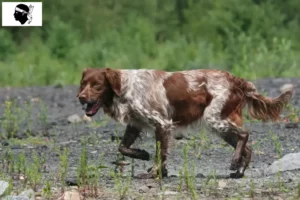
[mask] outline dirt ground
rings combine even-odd
[[[118,137],[122,137],[124,126],[116,123],[100,112],[93,118],[91,122],[69,123],[67,119],[70,115],[77,114],[82,118],[83,114],[81,106],[76,98],[77,86],[58,86],[22,88],[0,88],[0,103],[4,105],[0,106],[0,120],[5,120],[8,114],[5,110],[5,101],[16,101],[16,105],[12,109],[19,108],[24,114],[17,114],[16,118],[24,118],[18,125],[17,131],[11,139],[1,138],[0,152],[2,168],[4,176],[10,177],[17,172],[7,172],[7,151],[11,150],[17,156],[24,150],[27,159],[31,160],[34,151],[44,159],[41,172],[43,178],[38,182],[36,190],[40,199],[45,198],[42,192],[48,179],[51,183],[52,198],[56,200],[61,193],[60,189],[65,181],[59,179],[59,168],[61,161],[58,151],[69,147],[68,165],[66,177],[67,185],[79,184],[77,179],[78,169],[84,167],[81,161],[83,145],[86,145],[88,165],[85,172],[95,172],[90,177],[97,177],[94,184],[97,189],[97,197],[87,197],[90,193],[88,186],[80,185],[79,190],[84,197],[91,199],[118,199],[122,196],[126,199],[260,199],[297,199],[297,195],[300,191],[299,185],[300,181],[300,171],[296,170],[273,174],[269,174],[266,169],[278,158],[289,153],[300,152],[300,128],[295,127],[287,128],[284,120],[291,112],[284,113],[280,122],[276,123],[264,123],[247,120],[244,127],[251,131],[249,141],[252,145],[253,152],[252,161],[245,177],[241,179],[229,179],[229,167],[232,156],[233,149],[218,138],[202,129],[190,130],[187,138],[172,141],[168,163],[169,177],[162,180],[139,179],[134,176],[144,172],[154,164],[154,160],[148,161],[133,160],[125,157],[126,165],[121,169],[122,173],[118,176],[120,168],[113,162],[122,159],[118,151]],[[300,85],[300,79],[265,79],[254,82],[260,92],[273,97],[277,96],[280,92],[279,88],[285,84],[291,83],[296,85]],[[150,154],[155,155],[155,141],[152,133],[143,133],[142,137],[133,146],[147,150]],[[300,101],[300,89],[296,86],[296,92],[291,103],[295,115],[299,117]],[[90,167],[93,162],[106,167],[95,171]],[[20,180],[13,178],[14,190],[22,186]],[[78,186],[67,186],[66,190],[77,190]],[[1,133],[5,132],[5,126],[1,123]],[[31,103],[32,107],[28,109],[27,103]],[[30,134],[25,133],[30,129]],[[26,109],[29,110],[26,117]],[[183,151],[186,150],[186,157]]]

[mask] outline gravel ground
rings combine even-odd
[[[231,173],[229,169],[233,149],[208,132],[203,131],[200,126],[198,130],[191,130],[188,134],[190,139],[173,140],[168,159],[169,177],[163,180],[161,189],[158,180],[131,178],[130,184],[126,178],[132,173],[136,174],[146,171],[155,161],[142,161],[125,158],[129,165],[124,166],[122,174],[125,178],[120,180],[121,186],[130,186],[125,196],[130,199],[158,199],[163,197],[167,199],[193,199],[192,191],[196,191],[197,199],[252,199],[251,194],[257,199],[291,199],[298,193],[300,180],[300,170],[287,171],[277,174],[268,174],[268,167],[281,156],[291,153],[300,152],[300,127],[286,128],[286,122],[270,123],[253,122],[247,121],[245,126],[250,132],[250,140],[253,150],[253,157],[249,168],[246,172],[246,177],[241,179],[231,179],[227,176]],[[27,122],[20,123],[19,128],[14,136],[16,139],[1,139],[1,158],[5,157],[5,153],[9,148],[17,155],[24,149],[29,160],[33,152],[37,152],[41,156],[45,156],[46,161],[41,172],[45,180],[51,180],[54,196],[60,194],[61,181],[56,180],[60,162],[56,149],[70,148],[68,172],[66,180],[70,182],[76,182],[76,170],[80,164],[79,160],[82,151],[83,143],[87,145],[87,151],[88,163],[101,161],[102,165],[109,167],[101,169],[99,181],[98,199],[119,199],[119,190],[115,187],[118,179],[111,178],[111,173],[117,166],[112,163],[120,157],[118,152],[116,136],[122,137],[124,126],[114,122],[100,112],[90,122],[68,123],[68,117],[75,114],[83,116],[83,112],[79,103],[76,98],[77,86],[58,86],[22,88],[0,88],[0,101],[2,105],[8,100],[17,102],[17,106],[13,106],[13,110],[18,107],[25,112],[25,102],[31,102],[32,107],[29,113],[32,120],[32,126],[28,125],[29,117],[24,114],[17,114],[19,118],[24,117]],[[296,86],[300,84],[300,79],[263,79],[254,82],[259,91],[273,97],[277,96],[280,92],[279,88],[285,84],[292,83]],[[141,138],[133,146],[147,150],[152,156],[155,152],[155,141],[152,133],[144,133]],[[185,181],[181,179],[180,171],[184,169],[184,163],[188,164],[188,172],[192,181],[194,190],[188,190]],[[298,87],[291,103],[297,111],[300,107],[300,89]],[[5,105],[0,107],[0,116],[3,121],[8,114],[4,114]],[[38,142],[24,133],[32,127],[31,136],[39,137]],[[189,147],[187,151],[188,156],[185,163],[183,151],[185,144]],[[45,184],[42,180],[37,190],[40,191]],[[15,188],[20,187],[15,179]],[[6,131],[2,123],[1,132]],[[181,191],[177,190],[182,181]]]

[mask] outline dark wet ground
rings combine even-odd
[[[17,143],[13,140],[2,139],[1,153],[2,157],[10,146],[13,152],[17,154],[24,149],[28,158],[33,151],[38,152],[40,156],[45,156],[46,160],[43,176],[54,181],[60,161],[56,149],[70,148],[68,174],[67,179],[76,182],[76,170],[78,166],[83,143],[87,145],[88,159],[89,163],[101,161],[107,168],[101,170],[101,178],[99,179],[101,196],[97,199],[107,199],[118,198],[118,189],[114,188],[116,179],[112,179],[110,173],[117,167],[111,163],[119,158],[116,136],[122,137],[124,126],[117,124],[101,113],[97,114],[90,123],[84,122],[77,124],[72,124],[67,121],[68,116],[75,114],[83,116],[83,112],[79,103],[76,98],[77,87],[71,86],[62,87],[58,86],[50,87],[14,88],[0,88],[0,103],[4,104],[7,100],[16,100],[24,113],[17,116],[26,119],[18,126],[20,127],[15,136],[23,141]],[[300,151],[300,128],[286,128],[286,123],[282,122],[276,124],[246,121],[245,126],[250,132],[249,140],[252,144],[253,152],[252,161],[249,168],[246,172],[246,177],[242,179],[227,179],[230,172],[229,167],[233,149],[218,138],[208,132],[201,130],[195,130],[188,134],[191,139],[173,140],[168,161],[169,177],[163,180],[167,199],[188,199],[193,196],[186,190],[184,180],[181,193],[176,190],[180,183],[180,172],[184,165],[183,146],[187,144],[189,148],[187,160],[190,175],[195,178],[195,189],[199,199],[221,199],[237,197],[250,198],[249,191],[254,191],[256,199],[269,199],[270,196],[285,199],[297,193],[297,186],[300,182],[300,171],[285,172],[280,174],[266,175],[261,172],[281,155]],[[133,177],[128,194],[131,199],[159,199],[161,190],[156,180],[141,180]],[[280,93],[279,88],[283,85],[289,83],[300,85],[300,79],[267,79],[254,82],[259,90],[269,96],[275,97]],[[152,133],[144,133],[141,139],[136,142],[134,146],[146,150],[154,156],[155,150],[155,142]],[[29,113],[32,120],[32,131],[31,135],[40,137],[42,144],[33,143],[24,132],[30,128],[24,105],[24,101],[31,102],[32,106]],[[146,161],[134,160],[134,175],[145,171],[152,166],[154,161]],[[299,118],[300,100],[300,89],[298,87],[291,103],[295,107],[295,112]],[[132,174],[132,159],[124,158],[130,163],[124,167],[123,176]],[[5,119],[4,110],[4,105],[0,109],[1,120]],[[58,189],[60,182],[57,180],[53,187]],[[122,185],[126,185],[126,180],[121,180]],[[5,129],[2,124],[1,131]],[[212,177],[210,181],[207,180]]]

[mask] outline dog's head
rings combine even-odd
[[[82,77],[80,83],[80,87],[77,96],[79,100],[82,105],[86,105],[85,111],[87,116],[92,116],[96,114],[100,107],[104,104],[111,104],[114,95],[120,96],[121,88],[121,75],[120,71],[108,68],[101,69],[95,68],[85,68],[82,73]]]

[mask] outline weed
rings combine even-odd
[[[201,147],[204,149],[209,149],[210,145],[210,142],[205,129],[202,129],[200,132],[201,143]]]
[[[86,184],[87,175],[87,171],[88,167],[87,168],[88,163],[87,158],[87,151],[86,144],[83,144],[83,146],[81,150],[80,158],[79,162],[79,166],[77,170],[77,173],[78,185]]]
[[[45,185],[42,190],[42,193],[43,197],[47,198],[45,199],[50,199],[52,195],[51,186],[51,182],[48,180],[47,180]]]
[[[179,184],[177,188],[177,190],[179,193],[182,189],[183,181],[183,173],[181,169],[179,172]]]
[[[183,148],[183,156],[184,160],[183,173],[184,178],[186,185],[186,186],[192,195],[193,200],[194,199],[198,199],[195,185],[195,173],[194,175],[195,169],[195,162],[191,171],[193,173],[190,173],[190,170],[188,166],[188,145],[185,144]]]
[[[209,190],[209,194],[212,195],[213,195],[217,196],[218,194],[217,188],[218,186],[218,182],[216,178],[216,171],[213,171],[212,173],[208,175],[205,181],[204,187],[205,193],[207,189]]]
[[[249,192],[252,199],[254,199],[255,189],[255,185],[252,179],[251,178],[250,187],[250,192]]]
[[[27,163],[26,173],[28,180],[28,181],[30,185],[34,191],[37,191],[38,188],[37,188],[41,181],[42,177],[41,170],[40,171],[41,165],[41,161],[36,152],[34,150],[33,155],[33,162],[29,163]]]
[[[67,174],[68,164],[68,160],[69,152],[70,152],[69,148],[64,148],[63,153],[61,150],[59,153],[59,157],[60,161],[59,170],[60,179],[62,184],[62,192],[64,192],[64,187],[65,179]]]
[[[5,134],[3,134],[3,132],[1,137],[5,139],[13,138],[18,131],[19,131],[20,119],[19,117],[20,109],[16,107],[15,103],[10,101],[5,101],[4,118],[1,122],[1,124],[4,130],[5,130]]]
[[[131,184],[131,176],[127,176],[126,182],[125,183],[122,179],[122,175],[120,171],[116,172],[117,171],[111,171],[111,175],[113,178],[115,187],[118,193],[119,197],[119,199],[121,199],[125,198],[126,195],[129,190],[129,188]]]
[[[32,127],[33,121],[31,117],[32,109],[32,105],[31,101],[30,103],[28,103],[25,101],[24,103],[25,109],[23,110],[24,114],[24,118],[23,120],[27,122],[28,130],[26,132],[28,138],[32,133]]]
[[[48,119],[48,108],[46,104],[45,104],[41,101],[40,100],[39,107],[39,112],[38,117],[40,121],[42,128],[44,128],[45,133],[45,135],[47,131]]]
[[[269,129],[269,134],[271,138],[272,142],[275,147],[275,149],[279,157],[283,156],[282,155],[282,151],[281,144],[277,135],[270,130]]]
[[[26,167],[26,159],[24,149],[19,155],[18,153],[17,160],[17,172],[20,176],[21,173],[25,173]]]
[[[102,164],[103,154],[100,157],[99,155],[99,160],[98,164],[94,163],[90,165],[88,165],[88,171],[87,182],[88,186],[89,196],[96,197],[98,196],[98,190],[99,182],[101,171],[102,169],[107,168],[107,167]]]

